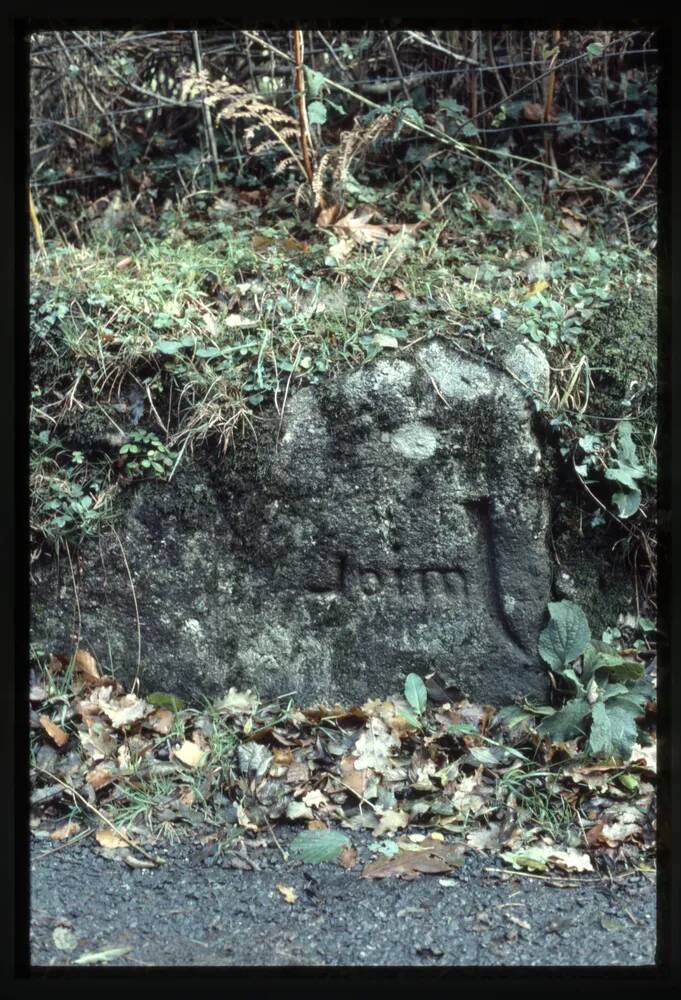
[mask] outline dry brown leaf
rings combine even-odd
[[[189,808],[194,805],[195,797],[194,791],[191,787],[186,787],[181,789],[178,800],[182,805]]]
[[[103,729],[103,724],[86,719],[87,729],[80,727],[78,734],[83,749],[94,762],[113,757],[117,753],[118,745],[116,738],[109,732]]]
[[[109,719],[114,728],[120,729],[139,721],[153,712],[154,708],[142,699],[133,694],[125,694],[116,703],[109,698],[107,703],[100,699],[101,709]]]
[[[174,714],[170,709],[158,708],[145,720],[145,726],[149,727],[155,732],[161,735],[166,735],[171,732],[173,724]]]
[[[463,865],[464,845],[442,843],[428,838],[419,845],[409,845],[413,848],[409,851],[404,847],[396,854],[389,858],[381,858],[366,865],[362,873],[362,878],[400,877],[409,880],[413,879],[424,873],[437,874],[448,872]]]
[[[59,726],[50,720],[47,715],[40,715],[39,722],[42,727],[57,746],[61,748],[66,745],[69,739],[68,734]]]
[[[120,271],[126,269],[131,266],[134,262],[133,257],[127,256],[118,261],[116,265],[115,264],[115,269]]]
[[[201,766],[204,762],[206,755],[205,751],[200,750],[196,743],[189,740],[184,740],[182,744],[175,747],[172,751],[173,756],[186,765],[193,768]]]
[[[294,904],[297,900],[297,895],[293,887],[286,886],[282,884],[277,884],[276,887],[286,901],[286,902],[290,904]]]
[[[56,841],[61,841],[67,839],[80,831],[81,827],[79,823],[72,821],[60,826],[49,834],[50,838]]]
[[[325,228],[333,225],[339,215],[340,207],[339,205],[332,205],[320,211],[317,217],[316,223],[318,227]]]
[[[285,779],[286,783],[298,785],[307,781],[309,777],[309,768],[307,763],[305,762],[294,761],[287,769]]]
[[[127,835],[127,829],[121,826],[120,833],[108,828],[98,829],[95,834],[95,839],[100,846],[109,849],[120,849],[129,847],[129,843],[125,838]]]
[[[95,659],[90,653],[83,649],[78,649],[75,654],[74,659],[74,671],[84,680],[98,680],[100,677],[100,673],[97,667]]]
[[[491,214],[498,213],[498,209],[496,207],[491,201],[481,194],[477,192],[471,192],[469,197],[474,204],[480,211]]]
[[[348,844],[343,847],[339,856],[339,862],[344,869],[348,870],[354,867],[357,862],[357,852],[355,848]]]
[[[341,779],[344,785],[354,792],[357,796],[362,797],[366,788],[368,777],[367,770],[359,770],[355,768],[355,759],[351,756],[341,758],[340,767]]]
[[[329,256],[333,257],[338,262],[347,258],[354,248],[355,244],[351,239],[342,239],[328,249]]]
[[[565,217],[560,219],[560,226],[571,235],[578,237],[582,235],[586,226],[575,218]]]
[[[100,764],[89,772],[86,777],[87,782],[96,792],[110,784],[115,780],[116,774],[115,769],[111,766]]]
[[[409,815],[405,812],[401,810],[387,810],[380,816],[380,820],[375,832],[376,836],[381,836],[399,829],[403,829],[408,825],[409,819]]]
[[[523,115],[526,121],[536,123],[542,122],[544,118],[544,108],[542,104],[530,102],[526,102],[522,108]]]
[[[275,242],[273,237],[267,236],[260,234],[255,234],[251,239],[251,247],[256,250],[265,248],[270,246]]]
[[[209,311],[205,311],[202,316],[204,325],[208,332],[211,336],[216,337],[218,333],[218,328],[214,318]]]

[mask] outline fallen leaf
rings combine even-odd
[[[205,328],[211,336],[216,337],[218,333],[218,328],[215,320],[211,313],[207,311],[205,311],[202,316]]]
[[[560,221],[560,227],[562,228],[572,235],[578,237],[582,235],[585,228],[584,224],[573,218],[569,217],[563,217]]]
[[[403,844],[400,851],[391,857],[381,858],[367,864],[362,873],[363,878],[401,877],[410,880],[424,873],[433,874],[440,874],[462,866],[464,862],[462,855],[465,849],[463,845],[443,843],[428,838],[420,844],[411,846],[412,850],[407,850]]]
[[[133,257],[127,256],[118,261],[116,265],[115,264],[115,269],[120,271],[126,269],[131,266],[134,262]]]
[[[184,740],[182,744],[175,747],[172,751],[172,755],[186,765],[193,768],[201,766],[204,762],[206,757],[206,752],[199,749],[195,742],[188,740]]]
[[[302,801],[309,807],[321,806],[328,804],[328,798],[318,789],[313,789],[303,796]]]
[[[296,893],[292,887],[286,886],[282,884],[277,884],[276,887],[277,889],[285,899],[287,903],[292,904],[296,902],[298,897]]]
[[[289,819],[294,821],[300,819],[313,819],[313,814],[309,806],[303,802],[298,800],[293,800],[288,803],[286,809],[286,817]]]
[[[379,823],[375,831],[376,836],[382,836],[388,833],[396,830],[405,828],[408,824],[409,820],[409,815],[405,812],[401,810],[386,810],[380,817]]]
[[[150,728],[155,732],[161,735],[166,735],[170,733],[173,725],[174,713],[167,709],[159,708],[146,718],[145,725]]]
[[[78,649],[75,654],[74,659],[74,671],[84,680],[96,680],[100,679],[100,674],[94,657],[90,653],[83,649]]]
[[[59,925],[55,928],[52,935],[53,942],[56,948],[60,950],[69,952],[75,949],[78,944],[78,940],[71,930],[67,927]]]
[[[354,248],[355,245],[353,241],[349,239],[341,239],[328,249],[328,255],[338,262],[339,262],[347,258]]]
[[[538,123],[544,121],[544,108],[542,104],[531,102],[526,102],[522,108],[523,115],[526,121],[534,123]]]
[[[401,742],[389,731],[382,719],[374,718],[369,720],[366,728],[357,741],[353,755],[357,757],[353,765],[357,771],[369,768],[380,773],[384,771],[387,766],[392,751],[399,748]]]
[[[510,852],[501,853],[500,858],[510,862],[514,868],[525,867],[532,869],[546,870],[547,866],[561,869],[567,871],[593,871],[593,866],[588,855],[572,849],[562,849],[551,846],[533,846],[514,853]]]
[[[289,784],[301,784],[307,781],[309,777],[309,768],[306,762],[299,762],[295,761],[289,766],[286,772],[285,781]]]
[[[127,831],[125,827],[120,827],[120,833],[108,828],[100,829],[96,831],[95,836],[96,841],[101,847],[109,849],[120,849],[129,847],[129,843],[127,839]]]
[[[72,821],[64,824],[55,829],[49,834],[50,838],[56,841],[61,841],[67,839],[73,835],[80,831],[81,827],[79,823]]]
[[[331,205],[331,206],[321,209],[317,216],[316,223],[318,227],[325,228],[333,225],[339,214],[340,206],[338,205]]]
[[[471,200],[480,211],[494,215],[499,213],[498,208],[488,199],[479,193],[477,192],[471,192],[470,197]]]
[[[142,719],[153,711],[152,707],[144,700],[133,694],[128,694],[121,697],[117,703],[102,704],[102,710],[109,719],[113,727],[117,729],[122,729]]]
[[[74,961],[74,965],[102,964],[120,957],[132,951],[132,947],[120,947],[108,949],[100,952],[92,952],[84,954]]]
[[[273,237],[267,236],[260,234],[256,234],[250,239],[251,247],[256,250],[265,248],[270,246],[275,242]]]
[[[339,856],[339,862],[341,866],[347,870],[352,869],[357,862],[357,852],[355,848],[349,845],[343,847]]]
[[[87,774],[86,779],[87,783],[96,791],[100,790],[110,784],[115,780],[117,772],[114,766],[108,766],[104,764],[100,764],[93,769]]]
[[[351,845],[348,835],[340,831],[327,829],[313,830],[308,829],[297,835],[291,843],[291,853],[297,856],[301,861],[309,863],[317,863],[332,860],[337,860],[344,846]]]
[[[399,341],[393,336],[381,333],[375,333],[372,339],[375,344],[382,347],[391,348],[395,349],[399,347]]]
[[[525,296],[529,298],[529,297],[540,294],[549,287],[549,283],[544,278],[540,278],[531,283],[525,291]]]
[[[61,729],[58,725],[51,721],[47,715],[40,715],[39,722],[42,727],[57,746],[61,748],[66,745],[69,739],[68,734]]]
[[[259,699],[248,689],[244,692],[238,691],[235,687],[231,687],[226,695],[215,703],[215,707],[217,711],[228,716],[243,714],[249,714],[255,711],[259,704]]]

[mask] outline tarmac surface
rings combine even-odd
[[[467,851],[463,866],[444,875],[423,874],[413,880],[361,878],[363,866],[375,856],[368,848],[371,836],[352,832],[351,840],[358,853],[358,863],[348,871],[337,862],[309,864],[281,857],[297,830],[289,826],[274,829],[280,846],[251,847],[242,855],[187,843],[152,849],[165,863],[155,868],[131,868],[113,851],[107,858],[91,839],[53,851],[51,841],[33,841],[30,867],[31,967],[102,965],[128,967],[197,967],[510,966],[651,967],[656,961],[656,891],[654,876],[638,872],[569,876],[569,885],[554,886],[546,878],[521,874],[493,855]],[[95,960],[86,958],[113,949],[126,949]],[[294,892],[295,900],[288,903],[279,885]]]

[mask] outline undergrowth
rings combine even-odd
[[[401,353],[423,338],[438,336],[494,365],[504,345],[526,336],[547,351],[552,367],[552,395],[536,405],[557,443],[580,510],[587,510],[592,529],[605,522],[635,542],[654,576],[653,540],[656,426],[654,345],[636,330],[618,329],[624,341],[618,357],[609,320],[614,310],[640,311],[640,302],[654,302],[654,266],[649,252],[616,240],[600,226],[578,221],[575,201],[540,203],[530,180],[525,193],[534,206],[531,217],[506,189],[493,190],[492,179],[462,167],[460,182],[442,206],[418,183],[400,189],[362,185],[346,193],[347,205],[371,203],[378,223],[399,221],[412,225],[376,242],[357,242],[349,256],[334,255],[338,234],[281,212],[281,191],[263,205],[227,189],[217,196],[206,192],[164,210],[156,221],[131,215],[95,231],[83,246],[51,244],[32,260],[31,321],[31,523],[34,551],[100,531],[126,487],[147,478],[167,478],[205,442],[225,453],[269,419],[278,421],[291,391],[343,366],[361,365],[381,354]],[[541,236],[544,257],[536,257],[537,228]],[[632,351],[641,364],[631,376]]]

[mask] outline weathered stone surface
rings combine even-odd
[[[507,373],[467,358],[434,339],[408,358],[383,359],[290,396],[282,425],[219,466],[197,466],[168,484],[150,483],[136,489],[120,535],[133,582],[140,621],[143,686],[195,697],[234,685],[273,697],[294,691],[298,700],[360,700],[401,690],[406,673],[437,671],[471,698],[502,704],[520,696],[541,697],[545,689],[544,672],[536,657],[536,643],[550,591],[550,564],[546,546],[547,504],[541,481],[540,457],[523,385],[542,390],[548,372],[544,356],[520,344],[506,360]],[[129,680],[138,662],[135,605],[123,556],[116,537],[104,535],[100,544],[84,548],[79,588],[81,633],[99,658]],[[37,569],[33,600],[33,640],[42,649],[64,648],[73,630],[71,576],[48,566]]]

